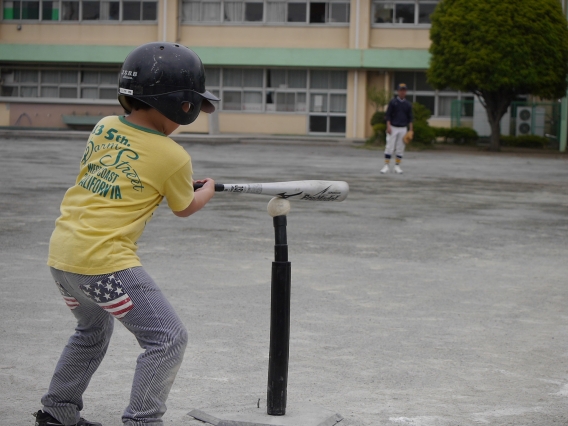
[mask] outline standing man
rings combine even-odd
[[[405,148],[405,144],[403,139],[408,130],[413,130],[413,125],[412,104],[406,100],[407,86],[403,82],[397,86],[397,96],[389,102],[385,116],[387,124],[386,132],[385,163],[384,167],[379,171],[383,174],[388,173],[390,169],[389,165],[393,152],[396,154],[396,163],[394,167],[394,171],[399,174],[404,173],[400,167]]]

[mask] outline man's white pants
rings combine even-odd
[[[393,153],[395,153],[397,157],[401,159],[403,156],[405,148],[405,144],[403,140],[404,137],[407,132],[407,127],[399,127],[391,126],[391,133],[386,135],[385,159],[386,158],[390,159]]]

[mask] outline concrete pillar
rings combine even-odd
[[[158,41],[178,42],[179,12],[177,0],[159,0],[158,7]]]
[[[347,116],[346,131],[346,138],[365,139],[365,135],[368,104],[366,91],[367,85],[367,70],[351,70],[348,74]]]
[[[348,95],[346,135],[349,138],[354,138],[361,139],[365,138],[365,122],[367,114],[367,98],[366,94],[367,82],[367,72],[362,69],[349,70],[348,79]],[[363,50],[369,48],[370,32],[370,22],[371,0],[351,0],[350,7],[350,18],[349,49]]]
[[[351,0],[350,7],[350,22],[349,45],[350,49],[365,49],[369,47],[370,34],[371,22],[370,24],[371,14],[371,0]]]

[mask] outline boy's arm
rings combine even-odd
[[[205,206],[210,199],[214,196],[215,192],[215,183],[213,179],[208,178],[201,180],[194,181],[196,183],[203,183],[203,186],[195,191],[194,198],[190,204],[187,208],[181,211],[173,211],[174,214],[179,217],[187,217],[198,211]]]

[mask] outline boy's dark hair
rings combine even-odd
[[[132,97],[128,97],[128,103],[133,110],[149,110],[153,108],[149,105],[137,99]]]

